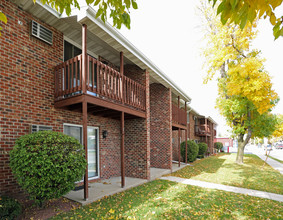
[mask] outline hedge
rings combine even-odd
[[[208,147],[206,143],[198,143],[199,149],[198,156],[199,158],[203,158],[205,154],[207,151]]]
[[[187,143],[187,158],[189,162],[192,162],[196,160],[198,154],[199,148],[198,144],[197,144],[193,141],[192,140],[188,140]],[[185,159],[185,141],[181,143],[181,154],[184,159]]]
[[[41,131],[26,135],[25,135],[17,139],[14,147],[10,154],[10,164],[12,171],[21,187],[28,193],[31,199],[40,204],[46,200],[58,198],[67,193],[75,187],[75,182],[81,180],[85,172],[87,162],[86,161],[84,148],[76,139],[65,134],[51,131]]]

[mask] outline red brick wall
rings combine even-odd
[[[149,179],[150,175],[150,169],[149,165],[150,157],[150,146],[149,142],[150,136],[149,129],[149,116],[150,118],[149,109],[149,77],[148,73],[138,67],[134,65],[125,65],[124,70],[126,76],[138,82],[146,87],[146,94],[147,102],[146,106],[147,118],[143,119],[129,119],[125,120],[125,166],[126,176],[140,178]]]
[[[166,169],[171,169],[172,165],[172,119],[171,94],[171,90],[164,87],[163,85],[154,83],[150,85],[150,134],[151,138],[150,143],[150,157],[151,167],[161,168]]]

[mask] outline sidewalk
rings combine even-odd
[[[248,189],[244,188],[230,186],[218,184],[207,182],[189,179],[180,178],[178,177],[169,176],[165,177],[161,177],[160,179],[167,180],[180,183],[207,188],[214,189],[222,190],[230,192],[238,193],[248,195],[262,198],[283,202],[283,195],[272,193],[255,190]]]
[[[265,162],[268,164],[272,167],[277,170],[282,174],[283,174],[283,164],[277,161],[272,159],[273,158],[268,157],[267,161]],[[266,160],[266,156],[264,154],[257,152],[252,152],[256,155],[261,159],[264,161]]]

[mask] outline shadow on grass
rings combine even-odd
[[[168,181],[164,180],[156,180],[115,195],[109,197],[72,211],[56,217],[54,219],[117,219],[208,219],[229,219],[250,218],[254,219],[261,218],[265,219],[282,217],[282,207],[281,203],[248,196],[215,190],[206,189]],[[270,207],[267,211],[265,207]]]
[[[234,162],[236,155],[234,154],[222,154],[206,158],[195,162],[192,166],[188,166],[170,175],[183,178],[194,179],[202,181],[210,182],[227,185],[257,190],[270,192],[279,194],[283,194],[283,176],[277,171],[272,168],[259,158],[255,155],[245,155],[244,160],[244,164],[240,165]],[[263,168],[263,163],[265,165]]]
[[[231,163],[223,165],[223,169],[227,169],[230,173],[229,175],[234,176],[238,177],[234,179],[230,178],[228,181],[224,181],[222,184],[235,186],[264,191],[271,192],[279,194],[283,194],[283,176],[279,172],[275,170],[255,155],[245,155],[244,160],[244,165],[235,164],[237,163],[231,164]]]
[[[199,175],[205,173],[217,173],[218,170],[222,167],[223,167],[223,163],[227,160],[225,158],[223,159],[220,158],[231,154],[219,154],[215,156],[213,156],[199,160],[195,161],[192,165],[194,166],[187,166],[184,168],[178,171],[171,174],[169,175],[176,176],[186,178],[191,178]]]
[[[248,218],[257,219],[267,219],[272,218],[281,219],[283,216],[282,210],[283,206],[282,203],[265,199],[238,194],[217,190],[206,189],[192,186],[184,185],[182,190],[177,193],[174,198],[170,198],[176,203],[177,208],[179,203],[180,204],[178,209],[172,208],[163,213],[163,217],[174,216],[182,216],[182,219],[188,217],[194,219],[199,219],[197,218],[206,219],[244,219]],[[266,209],[267,206],[271,208]]]
[[[161,193],[168,190],[174,186],[178,183],[167,181],[157,180],[136,187],[117,194],[112,196],[102,198],[102,199],[67,213],[62,214],[58,216],[53,217],[52,219],[60,219],[72,217],[86,219],[118,219],[116,218],[122,219],[126,216],[131,216],[133,212],[142,219],[143,217],[142,215],[143,211],[140,215],[139,210],[143,209],[147,210],[147,205],[154,202],[154,200],[158,201]]]

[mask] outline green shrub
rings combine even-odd
[[[189,162],[192,162],[196,160],[198,153],[199,149],[198,144],[197,144],[193,141],[192,140],[188,140],[187,143],[187,158]],[[185,142],[182,142],[181,145],[181,154],[184,159],[185,159]]]
[[[84,147],[74,138],[61,133],[50,131],[42,131],[22,136],[17,140],[13,149],[10,153],[10,164],[12,171],[21,187],[27,191],[31,199],[41,205],[46,200],[60,197],[74,188],[75,182],[81,180],[86,168],[86,163]]]
[[[17,219],[17,218],[20,214],[22,209],[20,203],[16,200],[15,199],[4,196],[0,197],[0,219],[10,220]]]
[[[215,142],[214,145],[214,149],[215,147],[218,151],[222,149],[223,148],[223,144],[220,142]]]
[[[199,158],[203,158],[205,154],[207,151],[208,147],[206,143],[198,143],[199,149],[198,156]]]

